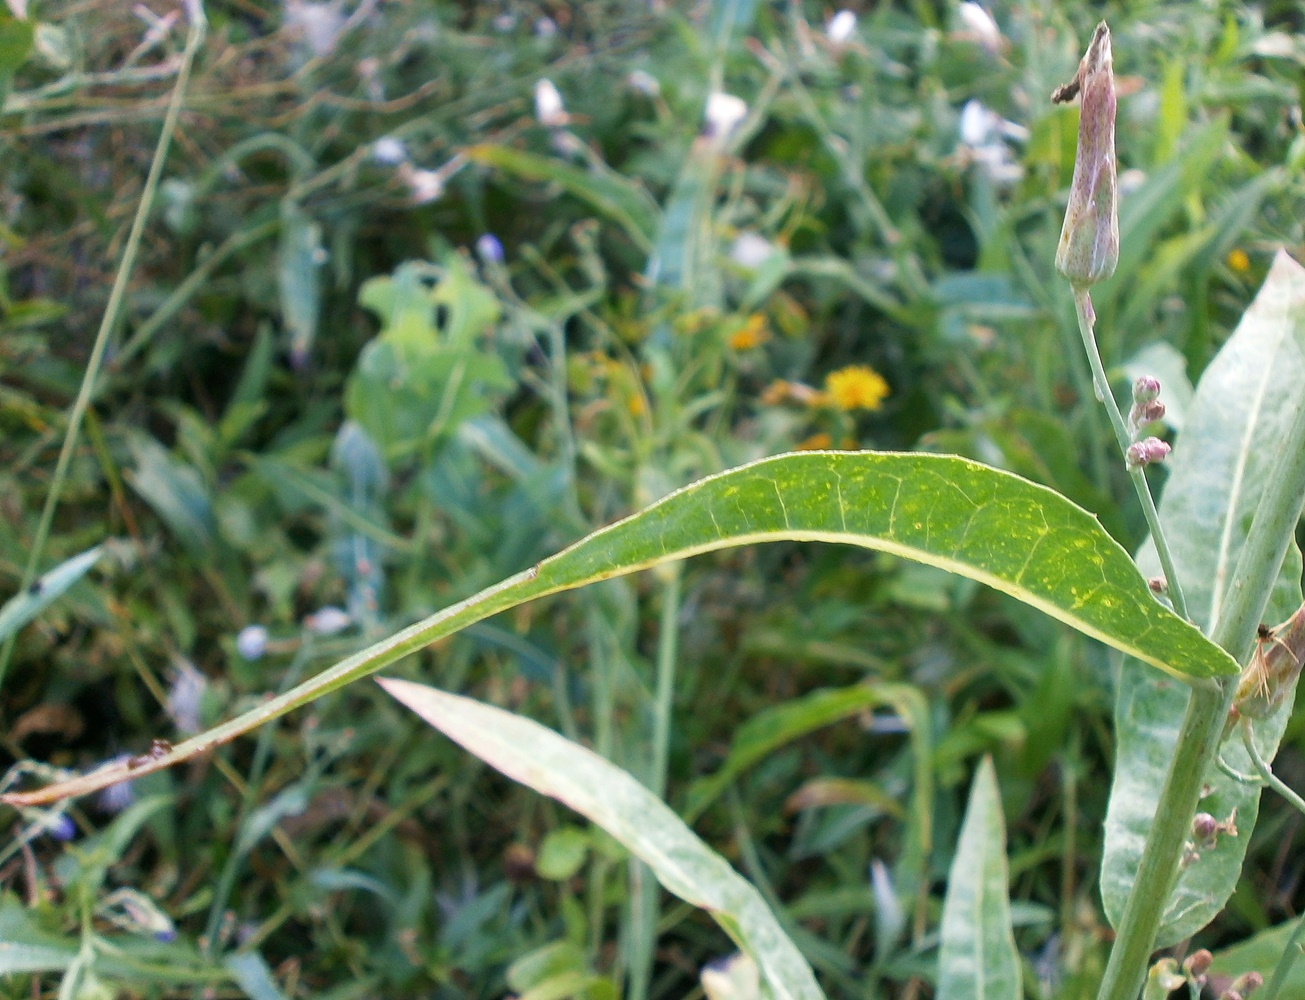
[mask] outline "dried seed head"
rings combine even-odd
[[[1234,698],[1233,712],[1236,716],[1259,720],[1267,717],[1279,709],[1293,690],[1305,659],[1305,604],[1287,621],[1273,629],[1262,626],[1251,658],[1241,675]]]
[[[1069,200],[1055,260],[1057,271],[1076,287],[1083,288],[1109,277],[1116,269],[1119,247],[1116,164],[1114,143],[1116,102],[1110,33],[1106,23],[1100,23],[1072,81],[1054,91],[1052,101],[1060,104],[1081,96],[1078,146]]]

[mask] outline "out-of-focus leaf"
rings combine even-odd
[[[15,18],[9,12],[0,12],[0,78],[8,79],[26,60],[31,51],[35,36],[35,28],[32,20]]]
[[[240,988],[250,1000],[286,1000],[285,995],[276,984],[269,966],[258,952],[250,950],[233,953],[225,958],[224,964]]]
[[[34,581],[31,587],[17,594],[0,607],[0,642],[5,640],[35,618],[79,580],[94,566],[102,553],[102,546],[96,546],[67,560]]]
[[[1298,398],[1305,372],[1305,269],[1281,252],[1250,309],[1200,380],[1181,436],[1167,464],[1170,472],[1159,510],[1192,616],[1209,630],[1214,628],[1227,598],[1226,589],[1253,516],[1295,416],[1287,402]],[[1105,826],[1102,895],[1107,917],[1118,926],[1174,747],[1188,696],[1186,688],[1126,660],[1121,674],[1116,713],[1116,770]],[[1215,770],[1205,777],[1210,790],[1200,808],[1221,820],[1235,812],[1238,837],[1223,836],[1183,870],[1166,908],[1156,947],[1166,947],[1197,932],[1220,912],[1235,887],[1257,817],[1261,789]],[[1271,625],[1284,620],[1301,604],[1301,557],[1294,544],[1289,550],[1267,609]],[[1289,696],[1281,713],[1256,725],[1257,741],[1267,760],[1274,756],[1293,702]],[[1226,741],[1222,753],[1229,765],[1244,774],[1254,770],[1238,739]],[[1144,572],[1159,573],[1158,562],[1149,546],[1138,557]]]
[[[957,849],[950,871],[942,918],[937,996],[953,1000],[1021,1000],[1022,988],[1019,957],[1014,941],[1008,893],[1008,871],[1005,850],[1005,829],[995,771],[990,758],[984,758],[975,776]]]
[[[291,355],[297,364],[302,364],[307,357],[317,333],[321,304],[320,271],[327,255],[322,243],[322,228],[297,203],[287,199],[281,204],[281,236],[278,251],[278,283],[282,320],[289,335]]]
[[[463,152],[468,160],[500,169],[507,173],[529,180],[554,183],[601,214],[618,223],[636,245],[645,252],[651,248],[658,212],[656,204],[639,184],[612,171],[594,166],[589,170],[583,170],[561,161],[505,146],[487,144],[470,147]]]
[[[212,546],[215,526],[210,493],[200,474],[191,466],[172,458],[156,441],[143,435],[134,435],[129,442],[135,466],[127,475],[127,479],[145,502],[149,505],[181,543],[193,551],[207,550]]]
[[[381,679],[384,689],[450,738],[509,777],[570,806],[601,827],[647,864],[667,891],[709,912],[756,963],[775,998],[824,998],[808,964],[784,932],[758,892],[690,831],[680,818],[633,777],[592,752],[527,719],[484,704],[407,681]]]
[[[1211,977],[1232,979],[1246,972],[1260,972],[1268,983],[1303,917],[1265,930],[1239,943],[1215,952],[1210,972]],[[1280,987],[1278,1000],[1291,1000],[1298,997],[1305,997],[1305,960],[1298,956]]]

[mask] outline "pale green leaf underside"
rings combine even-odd
[[[1118,649],[1175,674],[1203,677],[1236,672],[1236,664],[1197,630],[1157,603],[1126,552],[1104,531],[1092,515],[1047,488],[966,459],[932,454],[812,452],[775,456],[708,478],[671,494],[645,510],[594,533],[538,565],[406,629],[340,663],[252,711],[188,741],[131,772],[134,778],[183,760],[383,667],[472,623],[529,600],[699,553],[756,542],[786,540],[838,542],[889,552],[987,583]],[[118,767],[5,801],[27,804],[92,791],[128,776]]]
[[[1022,990],[1019,957],[1013,937],[1008,890],[1009,879],[1005,848],[1005,829],[995,771],[990,757],[984,759],[975,775],[957,849],[951,866],[942,918],[937,996],[951,1000],[1021,1000]]]
[[[1192,615],[1212,632],[1226,598],[1226,590],[1255,510],[1276,465],[1277,449],[1284,446],[1294,416],[1291,405],[1305,376],[1305,269],[1280,253],[1264,285],[1234,333],[1202,375],[1172,456],[1160,513]],[[1187,698],[1187,688],[1127,660],[1121,673],[1116,713],[1116,769],[1106,821],[1101,884],[1104,909],[1113,926],[1118,926],[1154,814],[1157,796],[1172,758]],[[1239,837],[1222,837],[1195,862],[1182,870],[1163,916],[1156,947],[1167,947],[1196,933],[1221,911],[1237,883],[1258,812],[1260,787],[1235,781],[1216,769],[1205,777],[1211,791],[1199,806],[1222,821],[1235,810]],[[1294,544],[1289,550],[1266,613],[1270,626],[1286,619],[1301,603],[1301,556]],[[1294,700],[1289,698],[1280,714],[1256,725],[1257,742],[1268,760],[1274,756]],[[1238,739],[1225,742],[1222,755],[1236,770],[1248,775],[1253,769]],[[1154,571],[1158,562],[1149,546],[1138,557],[1143,570]]]
[[[589,750],[528,719],[489,705],[404,680],[380,679],[385,690],[461,746],[512,779],[568,805],[597,824],[648,865],[665,889],[687,902],[710,912],[757,964],[774,998],[824,1000],[808,963],[792,943],[756,889],[738,875],[726,861],[701,841],[669,807],[629,774]]]

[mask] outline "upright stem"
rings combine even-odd
[[[678,647],[678,622],[681,604],[682,563],[676,562],[664,568],[664,585],[656,667],[656,677],[652,710],[651,768],[648,779],[649,788],[660,798],[665,795]],[[651,980],[657,919],[658,884],[642,861],[632,861],[632,918],[630,932],[630,972],[627,995],[631,1000],[645,1000]]]
[[[1109,385],[1096,342],[1094,330],[1094,316],[1087,287],[1074,287],[1074,298],[1080,331],[1091,368],[1097,399],[1105,404],[1121,452],[1126,452],[1133,441]],[[1175,611],[1180,617],[1188,618],[1185,599],[1169,548],[1143,468],[1129,468],[1128,471],[1149,527],[1167,584],[1168,594]]]
[[[1235,689],[1235,679],[1194,685],[1171,764],[1098,995],[1098,1000],[1135,1000],[1142,987],[1162,913],[1172,887],[1204,777],[1215,757]],[[1279,445],[1283,458],[1258,505],[1218,619],[1211,630],[1211,639],[1240,661],[1247,656],[1305,503],[1305,387],[1294,402],[1295,413],[1292,427]]]
[[[155,199],[162,171],[179,118],[193,62],[205,35],[206,21],[200,0],[196,0],[185,7],[190,18],[190,29],[161,131],[103,316],[86,367],[78,394],[68,418],[68,426],[28,556],[19,591],[25,591],[35,579],[83,421],[90,406],[108,345],[117,325],[130,276],[133,272],[145,226]],[[13,632],[0,648],[0,684],[3,684],[16,639]]]
[[[1150,829],[1098,994],[1098,1000],[1135,1000],[1144,985],[1148,962],[1165,906],[1177,876],[1183,848],[1200,796],[1205,774],[1216,753],[1235,685],[1207,682],[1193,687],[1177,742],[1177,750],[1158,801],[1155,817]]]

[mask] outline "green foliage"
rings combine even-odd
[[[1120,885],[1096,897],[1102,826],[1111,761],[1134,759],[1128,724],[1112,738],[1113,660],[1093,634],[1161,663],[1217,674],[1231,663],[1154,602],[1127,558],[1146,535],[1081,365],[1070,300],[1051,265],[1074,153],[1077,110],[1045,102],[1076,65],[1096,17],[1069,5],[999,5],[991,38],[950,7],[878,5],[837,41],[818,5],[461,4],[206,4],[207,26],[157,192],[144,194],[145,231],[61,480],[58,455],[184,51],[186,18],[95,0],[0,19],[0,93],[12,141],[0,148],[0,633],[0,766],[11,789],[61,780],[135,753],[133,793],[0,814],[0,965],[0,992],[140,996],[505,996],[749,997],[748,963],[710,964],[736,947],[718,924],[665,896],[604,832],[489,773],[369,685],[354,685],[183,768],[155,774],[152,753],[252,710],[332,665],[411,655],[394,668],[549,725],[651,787],[754,887],[830,997],[922,997],[938,977],[938,926],[973,771],[990,755],[1009,822],[1011,912],[1028,995],[1067,1000],[1095,995]],[[1219,507],[1182,435],[1248,426],[1202,399],[1177,407],[1181,383],[1207,383],[1241,348],[1222,348],[1279,248],[1305,245],[1298,26],[1282,4],[1254,10],[1162,4],[1110,13],[1119,82],[1120,268],[1094,291],[1102,351],[1113,379],[1159,373],[1177,442],[1164,517],[1181,494]],[[986,524],[996,567],[922,533],[900,557],[887,530],[868,548],[785,543],[738,548],[545,598],[422,647],[435,633],[401,631],[444,607],[470,618],[537,592],[532,581],[471,608],[459,603],[584,538],[565,585],[598,576],[614,522],[658,500],[705,546],[698,500],[747,480],[749,502],[776,529],[784,518],[764,476],[691,482],[800,448],[949,453],[900,461],[1018,490],[1028,535]],[[1293,828],[1272,795],[1218,847],[1221,900],[1243,867],[1239,891],[1196,944],[1223,945],[1300,911],[1277,852]],[[1090,537],[1132,610],[1098,619],[1017,577],[1020,550],[1044,529],[1052,545]],[[808,528],[826,538],[838,505],[815,503],[836,459],[802,454],[776,462],[825,515]],[[866,409],[844,408],[825,378],[867,365],[890,394]],[[715,91],[746,102],[739,128],[707,137],[703,112]],[[1172,722],[1155,691],[1180,679],[1126,666],[1124,688]],[[531,117],[536,83],[549,78],[566,104],[550,124]],[[1277,760],[1290,781],[1303,742],[1289,724]],[[130,794],[154,803],[143,825],[118,812]],[[1189,564],[1201,624],[1206,551]],[[1220,803],[1260,799],[1214,775]],[[935,474],[915,497],[952,510]],[[625,569],[661,555],[650,534]],[[1250,508],[1226,524],[1235,553]],[[176,941],[156,940],[155,916],[175,924]]]

